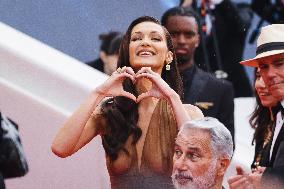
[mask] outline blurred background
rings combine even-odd
[[[163,13],[168,9],[179,4],[179,0],[157,0],[153,1],[149,0],[132,0],[134,1],[122,0],[118,1],[114,0],[83,0],[85,1],[73,0],[56,1],[44,0],[39,1],[31,0],[0,0],[0,21],[7,24],[20,31],[46,44],[83,62],[88,62],[95,59],[99,56],[99,49],[100,43],[98,38],[99,34],[111,31],[119,31],[124,32],[129,23],[135,18],[142,15],[149,15],[160,19]],[[255,56],[255,44],[247,44],[245,48],[244,59]],[[250,30],[255,28],[260,17],[254,15],[253,23]],[[235,2],[241,2],[250,3],[250,0],[232,0]],[[247,68],[250,79],[252,79],[250,68]]]

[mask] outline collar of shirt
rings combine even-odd
[[[274,132],[273,137],[272,143],[270,151],[270,161],[271,159],[274,146],[275,143],[281,129],[283,125],[283,118],[280,111],[279,111],[276,116],[276,120]]]

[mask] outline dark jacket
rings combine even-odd
[[[242,4],[237,5],[229,0],[224,0],[222,3],[218,4],[211,14],[214,18],[212,23],[212,27],[211,34],[205,38],[206,48],[207,49],[210,66],[212,71],[215,71],[219,69],[217,61],[216,51],[214,46],[215,42],[214,39],[216,39],[218,47],[220,54],[221,64],[223,69],[228,75],[227,80],[233,84],[235,95],[235,97],[247,97],[253,95],[252,88],[245,70],[243,65],[239,64],[242,59],[245,43],[247,32],[250,26],[253,14],[248,5]],[[198,49],[197,49],[195,58],[197,65],[202,65],[204,62],[204,53],[202,49],[202,43]],[[215,30],[216,37],[213,35]]]
[[[233,88],[231,83],[225,80],[215,78],[215,76],[200,69],[196,66],[193,67],[184,71],[181,75],[183,80],[184,86],[184,103],[192,104],[198,106],[202,111],[205,116],[215,117],[226,126],[231,133],[234,141],[234,93]]]
[[[283,24],[284,22],[284,6],[281,1],[282,0],[276,0],[274,4],[273,4],[271,0],[252,0],[251,5],[252,9],[261,17],[261,19],[265,20],[271,23],[272,24]]]
[[[2,175],[0,171],[0,189],[5,189],[5,185],[3,176]]]
[[[268,188],[273,189],[283,189],[284,187],[284,126],[283,124],[281,129],[274,145],[272,153],[271,160],[270,159],[270,152],[272,141],[272,139],[265,149],[264,149],[262,153],[262,157],[260,161],[260,166],[262,166],[267,167],[262,176],[262,188],[264,189]],[[256,144],[257,147],[260,144]]]
[[[90,62],[87,62],[87,66],[88,65],[102,72],[104,72],[104,64],[101,58],[99,58],[95,60]]]

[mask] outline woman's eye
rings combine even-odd
[[[153,41],[161,41],[161,39],[156,37],[157,38],[152,38]]]
[[[135,37],[131,38],[131,41],[136,41],[142,39],[139,37]]]

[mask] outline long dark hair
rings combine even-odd
[[[118,152],[121,150],[127,154],[129,154],[127,150],[124,147],[125,142],[127,141],[128,137],[132,135],[133,139],[132,144],[136,144],[140,137],[142,133],[141,129],[137,125],[139,115],[138,114],[138,104],[132,100],[128,98],[120,96],[117,96],[106,101],[102,106],[102,112],[104,117],[106,118],[107,128],[106,134],[102,136],[103,145],[107,155],[113,160],[116,160],[118,156]],[[142,16],[133,21],[128,28],[123,38],[122,42],[120,46],[118,62],[118,67],[122,67],[125,66],[130,67],[129,56],[129,46],[132,29],[138,24],[144,22],[152,22],[157,24],[161,26],[165,33],[168,50],[173,51],[173,59],[170,70],[166,70],[165,65],[162,71],[161,77],[168,83],[171,88],[175,90],[180,97],[183,98],[182,81],[178,71],[176,57],[174,52],[174,48],[172,42],[169,32],[162,26],[158,20],[152,17],[146,16]],[[137,96],[137,93],[135,87],[129,78],[124,80],[123,84],[124,90],[129,92]]]
[[[269,108],[263,106],[261,103],[259,96],[255,92],[256,100],[256,105],[254,110],[250,117],[249,122],[252,128],[256,129],[255,130],[253,138],[252,145],[255,142],[259,144],[264,142],[265,136],[269,131],[273,125],[273,120],[271,120],[270,112]]]

